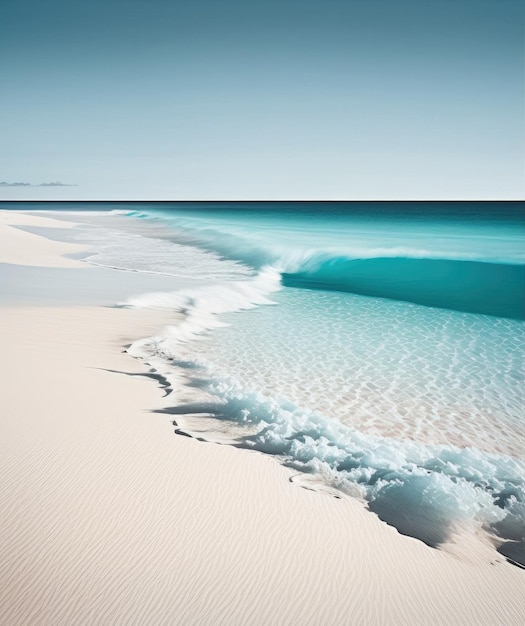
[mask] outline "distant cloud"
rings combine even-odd
[[[40,183],[35,185],[30,183],[24,182],[13,182],[13,183],[2,181],[4,182],[0,182],[0,187],[25,187],[29,186],[34,187],[63,187],[78,186],[74,184],[65,184],[57,181],[57,182]]]

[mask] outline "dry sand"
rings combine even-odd
[[[338,499],[301,488],[290,481],[291,474],[271,457],[174,435],[169,418],[149,411],[164,406],[163,391],[154,380],[112,372],[145,373],[144,366],[121,351],[130,340],[149,334],[167,321],[165,313],[95,307],[3,307],[0,311],[2,333],[0,447],[0,625],[133,625],[252,625],[521,624],[525,623],[525,572],[505,562],[496,552],[462,559],[398,534],[349,497]],[[61,254],[74,251],[70,246],[18,231],[9,226],[21,217],[0,214],[0,259],[4,262],[63,267]],[[24,223],[35,224],[34,218],[23,216]]]
[[[55,228],[72,228],[72,223],[47,217],[29,216],[19,212],[0,210],[0,263],[5,263],[37,266],[42,267],[77,268],[86,268],[86,265],[77,260],[65,258],[63,255],[81,252],[85,249],[79,245],[52,241],[28,232],[15,228],[9,228],[14,224],[22,226],[47,226]]]

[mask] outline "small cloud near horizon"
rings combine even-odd
[[[75,184],[67,184],[59,182],[60,181],[54,182],[49,182],[45,183],[35,184],[24,182],[14,182],[12,183],[4,181],[0,182],[0,186],[9,187],[25,187],[29,186],[34,187],[62,187],[79,186]]]

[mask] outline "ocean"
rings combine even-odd
[[[501,552],[517,563],[525,552],[525,208],[524,202],[317,202],[3,203],[1,208],[58,211],[62,217],[85,224],[74,232],[74,240],[89,245],[88,263],[128,271],[171,276],[180,281],[172,291],[135,294],[114,306],[166,308],[178,313],[173,325],[152,337],[138,339],[128,350],[170,381],[173,389],[168,410],[179,433],[271,454],[295,471],[302,485],[359,497],[373,513],[402,532],[435,547],[449,542],[459,530],[480,534],[499,543]]]

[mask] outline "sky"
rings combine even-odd
[[[50,0],[2,0],[0,27],[0,182],[32,182],[32,187],[0,186],[0,199],[416,199],[520,199],[525,193],[524,48],[525,6],[521,0]],[[74,186],[37,186],[52,181]]]

